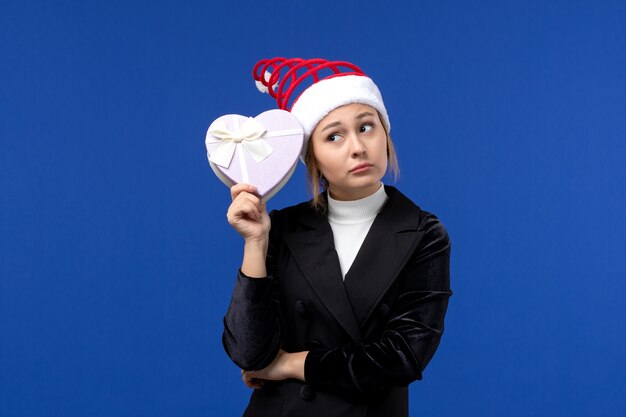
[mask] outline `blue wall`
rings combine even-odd
[[[241,255],[242,242],[224,221],[230,194],[208,168],[204,146],[205,129],[218,116],[228,113],[255,115],[276,105],[255,89],[249,72],[257,59],[279,55],[344,59],[357,63],[379,83],[389,110],[403,174],[397,186],[424,208],[440,216],[453,238],[452,277],[453,291],[444,339],[424,378],[411,386],[411,407],[415,416],[567,416],[620,415],[626,409],[623,356],[626,337],[625,185],[626,181],[626,6],[620,1],[587,2],[575,1],[255,2],[81,2],[4,1],[0,5],[0,416],[239,416],[250,393],[220,347],[221,324]],[[279,208],[307,198],[302,166],[289,183],[269,204]]]

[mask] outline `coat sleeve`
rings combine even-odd
[[[450,294],[449,275],[450,241],[445,229],[435,216],[429,215],[420,226],[425,232],[420,244],[402,273],[398,298],[392,307],[391,316],[381,337],[377,340],[327,349],[310,350],[305,362],[305,381],[311,385],[323,389],[358,394],[372,394],[384,391],[392,386],[405,386],[415,380],[422,379],[422,372],[434,354],[438,346],[444,327],[444,319]]]
[[[222,337],[222,343],[227,354],[236,365],[245,370],[259,370],[269,365],[276,356],[281,345],[284,334],[284,327],[281,318],[278,290],[278,279],[275,275],[276,271],[276,256],[277,250],[273,232],[270,232],[270,241],[266,263],[268,276],[264,278],[252,278],[245,276],[240,270],[237,276],[230,304],[224,319],[224,329]],[[273,212],[269,216],[273,220]]]

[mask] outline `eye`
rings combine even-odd
[[[327,140],[330,142],[335,142],[339,141],[342,137],[337,133],[333,133],[327,137]]]
[[[360,132],[363,133],[370,131],[374,128],[373,124],[369,123],[364,123],[360,128]]]

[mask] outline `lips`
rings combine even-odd
[[[349,172],[353,173],[357,173],[366,171],[374,165],[370,163],[362,163],[353,167]]]

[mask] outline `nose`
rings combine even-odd
[[[366,149],[364,144],[361,138],[356,134],[352,134],[354,135],[350,135],[351,153],[352,157],[356,158],[361,156],[365,154],[366,153]]]

